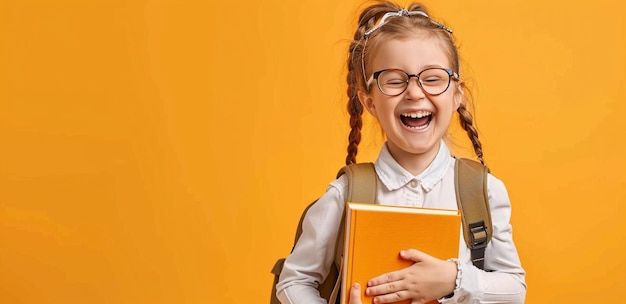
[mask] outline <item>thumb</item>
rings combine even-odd
[[[404,250],[400,251],[400,255],[402,259],[407,260],[408,260],[418,263],[416,262],[421,262],[430,257],[426,254],[418,250],[414,249],[407,249],[409,250]]]
[[[361,304],[361,291],[360,284],[356,283],[351,287],[349,297],[349,304]]]

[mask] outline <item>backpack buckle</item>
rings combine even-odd
[[[488,242],[487,241],[488,234],[487,233],[487,228],[482,220],[481,221],[469,224],[472,247],[472,248],[477,249],[486,247]]]

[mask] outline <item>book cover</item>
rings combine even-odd
[[[413,248],[440,259],[457,258],[459,248],[461,219],[459,210],[433,209],[347,202],[346,207],[345,230],[345,240],[343,260],[342,287],[341,303],[348,304],[349,287],[357,282],[361,285],[363,303],[372,303],[373,297],[369,297],[364,294],[367,281],[382,274],[409,267],[413,262],[401,259],[399,254],[400,250]],[[411,303],[407,300],[395,303]]]

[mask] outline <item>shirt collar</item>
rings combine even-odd
[[[383,145],[375,164],[376,171],[382,183],[391,191],[401,188],[414,179],[419,181],[423,189],[427,192],[431,190],[444,176],[451,160],[450,151],[442,140],[440,144],[439,150],[435,158],[427,168],[418,176],[414,176],[398,164],[396,160],[392,156],[389,151],[386,144]]]

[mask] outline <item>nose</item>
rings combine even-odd
[[[409,99],[416,99],[418,100],[424,98],[426,94],[425,93],[419,84],[419,80],[418,77],[414,76],[410,78],[409,79],[406,90],[406,97]]]

